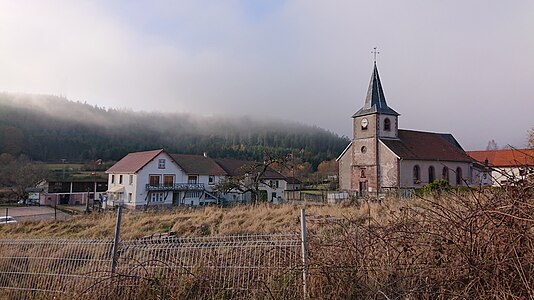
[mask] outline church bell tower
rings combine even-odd
[[[381,175],[383,171],[381,167],[379,139],[398,139],[398,113],[387,105],[377,67],[376,62],[376,47],[374,66],[365,101],[363,106],[352,116],[353,120],[353,125],[351,177],[351,189],[359,192],[360,195],[378,195],[382,186],[381,183]]]

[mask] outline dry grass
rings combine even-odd
[[[228,235],[256,233],[299,232],[299,209],[305,206],[308,217],[310,272],[309,292],[311,298],[327,299],[534,299],[534,189],[531,184],[507,190],[482,190],[464,194],[449,192],[408,200],[388,199],[380,203],[362,203],[358,205],[266,205],[237,207],[226,209],[207,207],[202,209],[149,212],[126,212],[122,227],[122,237],[126,239],[136,238],[154,233],[173,231],[180,236]],[[114,214],[83,216],[68,222],[25,223],[0,228],[0,237],[73,237],[112,238],[115,219]],[[184,295],[198,299],[227,299],[224,293],[204,290],[202,282],[191,279],[186,284],[186,293],[171,294],[182,290],[183,286],[171,290],[165,282],[149,288],[145,298],[159,298],[179,299]],[[270,298],[265,295],[249,295],[249,298]]]
[[[137,238],[152,234],[173,231],[179,236],[187,237],[192,236],[221,235],[293,232],[299,230],[299,224],[300,208],[305,207],[310,215],[330,216],[342,218],[348,216],[352,217],[365,214],[367,210],[363,210],[355,206],[335,206],[311,204],[294,205],[290,204],[271,205],[266,204],[255,206],[240,206],[222,209],[217,207],[208,207],[196,209],[179,209],[142,212],[144,211],[125,211],[121,227],[121,238],[126,239]],[[116,218],[116,214],[111,212],[101,214],[81,215],[67,221],[58,221],[22,222],[15,225],[0,226],[0,238],[25,238],[48,237],[87,238],[113,238]]]

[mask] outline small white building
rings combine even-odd
[[[242,186],[245,187],[250,185],[251,177],[257,172],[261,173],[258,187],[259,193],[259,198],[264,201],[273,202],[278,202],[285,201],[284,191],[287,189],[287,182],[285,177],[271,168],[263,169],[263,165],[255,162],[232,159],[214,159],[224,170],[228,175],[228,177],[241,178],[243,182]],[[228,193],[226,199],[230,202],[252,203],[251,192],[243,192],[234,190]]]

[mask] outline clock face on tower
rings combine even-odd
[[[367,118],[363,118],[361,121],[361,127],[364,129],[366,129],[368,125],[368,122]]]

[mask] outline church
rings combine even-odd
[[[352,117],[353,121],[353,139],[337,159],[339,166],[339,178],[340,190],[359,196],[372,195],[376,196],[392,192],[399,193],[421,187],[438,179],[444,179],[454,186],[468,185],[472,176],[473,162],[453,136],[447,133],[438,133],[399,129],[399,114],[387,104],[375,60],[372,74],[364,104]]]

